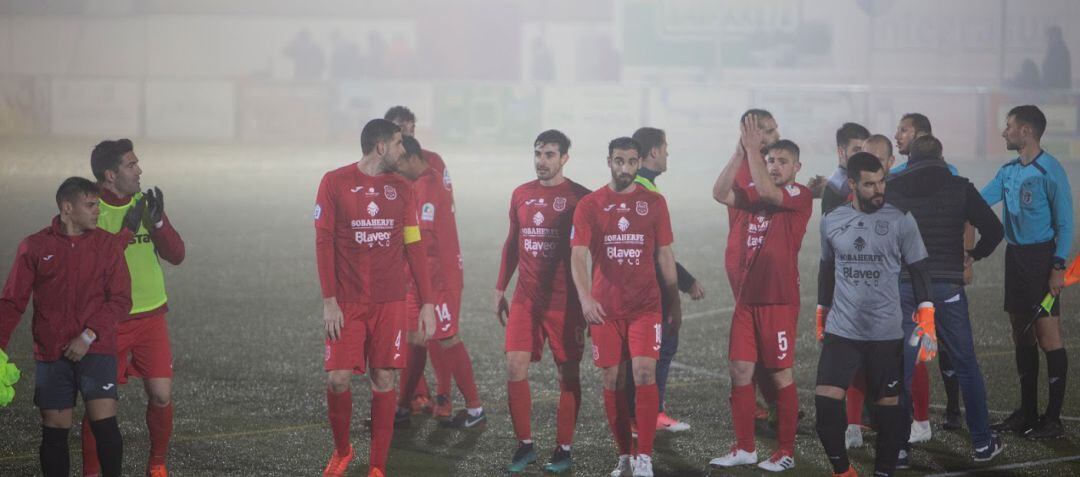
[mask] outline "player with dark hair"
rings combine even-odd
[[[850,156],[863,150],[864,142],[870,137],[870,133],[864,126],[851,122],[843,124],[836,132],[836,140],[838,160],[838,166],[825,183],[825,187],[821,193],[821,208],[823,215],[834,208],[848,201],[851,191],[848,187],[848,183],[846,171],[847,163]]]
[[[611,476],[653,477],[652,455],[658,409],[658,393],[655,381],[655,367],[662,341],[661,292],[668,295],[671,305],[663,320],[670,324],[681,321],[681,305],[678,294],[672,231],[666,202],[661,195],[647,190],[634,181],[641,163],[641,146],[628,136],[610,141],[607,161],[612,178],[609,183],[581,199],[575,212],[571,237],[571,270],[585,319],[590,325],[594,364],[602,370],[605,408],[609,425],[618,449],[618,463]],[[625,390],[628,361],[632,361],[633,379],[636,390],[637,453],[633,457],[629,405]],[[657,281],[655,271],[658,262],[662,272],[663,289]]]
[[[518,186],[511,195],[509,218],[510,226],[504,246],[494,293],[495,316],[505,328],[505,347],[507,363],[507,392],[510,415],[518,445],[508,469],[511,473],[524,471],[536,458],[531,426],[532,400],[528,377],[530,362],[538,362],[543,355],[544,341],[548,342],[556,367],[560,389],[556,417],[556,447],[544,470],[553,474],[569,470],[573,462],[571,448],[581,398],[580,363],[583,354],[585,322],[570,270],[570,232],[575,211],[580,200],[589,193],[588,189],[566,178],[562,172],[569,159],[570,140],[559,130],[548,130],[539,134],[533,144],[533,164],[537,179]],[[512,301],[508,303],[504,293],[516,269],[520,270]]]
[[[118,384],[125,384],[129,377],[141,377],[147,398],[145,419],[150,441],[150,448],[146,474],[152,477],[163,477],[167,475],[166,459],[173,426],[174,407],[172,402],[173,360],[166,320],[168,308],[164,277],[160,260],[179,266],[185,258],[185,244],[164,211],[163,192],[157,187],[140,192],[141,166],[130,139],[101,141],[91,152],[91,168],[101,191],[98,227],[115,234],[120,230],[124,218],[141,200],[146,199],[146,212],[135,235],[123,252],[130,275],[132,304],[129,314],[121,319],[117,329],[116,347],[118,367]],[[88,431],[90,423],[84,418],[82,437],[84,476],[96,475],[100,466],[96,459],[94,434]]]
[[[435,214],[434,227],[438,238],[437,242],[441,279],[434,282],[441,289],[437,304],[438,327],[433,338],[428,340],[427,347],[435,373],[437,393],[433,408],[427,396],[427,385],[422,376],[424,362],[418,362],[421,378],[412,397],[412,408],[414,412],[431,410],[438,418],[451,418],[447,425],[457,428],[468,428],[483,424],[486,420],[474,374],[471,358],[466,347],[459,334],[459,326],[463,281],[463,262],[456,223],[452,181],[447,166],[437,153],[422,149],[421,157],[437,177],[441,178],[443,191],[438,192],[442,206]],[[401,127],[403,136],[414,136],[416,117],[411,110],[403,106],[396,106],[387,111],[385,118]],[[465,400],[465,408],[454,415],[451,394],[452,380],[456,383]]]
[[[930,135],[933,133],[930,121],[926,116],[920,113],[906,113],[901,118],[894,136],[898,154],[906,156],[910,155],[909,147],[913,140],[919,137]],[[898,174],[908,167],[908,163],[906,162],[892,168],[888,171],[890,175]],[[952,164],[947,164],[949,171],[954,175],[958,174],[957,169]]]
[[[1008,150],[1017,152],[1019,157],[1003,165],[980,193],[990,206],[1004,201],[1002,213],[1006,240],[1004,307],[1011,320],[1016,363],[1020,384],[1020,407],[1003,421],[992,426],[995,430],[1016,432],[1034,440],[1064,436],[1060,413],[1065,395],[1068,364],[1061,329],[1061,292],[1064,286],[1065,267],[1074,237],[1073,200],[1068,176],[1057,159],[1041,148],[1041,138],[1046,128],[1046,117],[1036,105],[1022,105],[1009,110],[1006,126],[1002,134]],[[1049,398],[1045,412],[1041,417],[1037,413],[1039,361],[1038,351],[1040,347],[1046,356]],[[1048,293],[1056,298],[1052,306],[1044,307],[1039,305]]]
[[[651,191],[661,193],[656,185],[656,179],[667,170],[668,146],[666,132],[660,129],[651,127],[641,127],[631,136],[642,148],[642,164],[634,181]],[[676,432],[688,430],[691,425],[670,417],[665,410],[666,385],[672,361],[678,349],[680,324],[666,325],[662,324],[663,332],[662,343],[656,367],[656,379],[659,395],[659,410],[656,426],[657,430]],[[679,290],[688,294],[694,300],[704,299],[705,290],[699,281],[677,261],[676,266]],[[631,397],[631,409],[635,405],[633,387],[627,387]],[[668,304],[665,299],[662,303],[662,309],[666,309]],[[658,280],[662,281],[661,272],[657,270]]]
[[[55,194],[59,213],[49,226],[21,241],[0,298],[0,349],[7,352],[10,338],[29,302],[33,298],[33,334],[36,377],[34,403],[41,410],[42,440],[39,449],[42,474],[47,477],[69,476],[70,470],[68,435],[73,423],[73,410],[79,393],[84,398],[87,433],[93,433],[98,442],[95,452],[101,474],[112,477],[121,475],[123,440],[116,418],[118,394],[117,389],[116,329],[118,321],[127,316],[132,304],[130,277],[122,252],[133,231],[140,227],[146,201],[141,201],[121,218],[125,228],[119,237],[98,228],[99,194],[97,184],[80,177],[72,177],[63,182]]]
[[[864,368],[867,384],[867,394],[875,403],[873,410],[878,429],[875,453],[875,476],[893,476],[901,440],[903,417],[898,405],[898,395],[902,388],[903,320],[914,319],[921,360],[931,359],[936,351],[933,302],[926,262],[927,254],[914,216],[884,202],[886,172],[877,158],[868,153],[856,153],[848,162],[849,185],[855,193],[855,200],[826,214],[821,223],[822,254],[818,279],[818,316],[825,326],[816,382],[816,429],[835,475],[854,476],[857,472],[850,466],[844,441],[846,421],[843,399],[857,369]],[[910,271],[915,300],[920,305],[912,318],[902,316],[898,283],[902,266]]]
[[[755,464],[768,471],[778,472],[794,468],[794,443],[798,411],[798,397],[791,369],[794,361],[796,329],[799,306],[798,255],[812,209],[812,195],[809,189],[794,182],[801,165],[798,146],[790,140],[780,140],[769,145],[764,160],[756,146],[761,143],[763,134],[757,116],[749,115],[742,123],[740,145],[721,173],[713,192],[718,200],[727,206],[731,224],[729,244],[738,248],[727,252],[734,260],[727,263],[729,270],[734,270],[733,288],[737,290],[729,340],[729,370],[732,382],[730,399],[733,425],[737,440],[728,453],[711,461],[711,466],[722,467]],[[775,388],[778,417],[778,448],[768,459],[758,462],[754,436],[754,374],[758,364],[768,372],[768,386]],[[744,188],[734,187],[738,169],[749,168],[753,182]]]
[[[323,476],[343,476],[355,454],[348,435],[352,411],[351,375],[369,372],[371,383],[371,441],[369,477],[384,476],[393,427],[395,409],[394,370],[404,368],[405,361],[402,347],[405,329],[406,261],[416,286],[420,304],[419,319],[425,333],[430,335],[435,326],[434,293],[431,286],[411,185],[395,172],[400,156],[404,153],[400,128],[391,122],[375,118],[366,124],[361,134],[362,157],[360,161],[331,171],[324,175],[319,186],[314,213],[317,265],[323,300],[323,322],[326,339],[325,367],[328,379],[327,393],[328,415],[334,440],[334,450]]]
[[[999,436],[990,432],[987,410],[985,385],[975,352],[964,284],[965,263],[981,259],[991,254],[1003,237],[1002,224],[971,183],[965,178],[951,174],[944,161],[942,143],[932,135],[917,137],[909,146],[910,155],[909,168],[889,178],[886,199],[893,205],[907,211],[915,217],[929,255],[927,265],[932,281],[932,296],[936,313],[936,325],[941,344],[942,375],[951,374],[953,379],[944,381],[957,387],[948,394],[954,399],[962,386],[975,461],[980,462],[988,461],[1001,452],[1003,444]],[[905,387],[900,400],[905,419],[910,419],[915,387],[911,385],[919,351],[913,346],[904,346]],[[900,284],[901,306],[905,317],[913,313],[915,305],[910,275],[903,273]],[[976,246],[964,246],[967,223],[972,224],[982,237]],[[898,468],[906,468],[910,457],[910,444],[905,444],[898,459]],[[947,407],[947,415],[959,421],[959,403],[949,402],[954,408]],[[904,320],[905,337],[911,335],[917,324]],[[913,423],[906,430],[913,433],[918,430]],[[929,422],[923,427],[929,435]]]

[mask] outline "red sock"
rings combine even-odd
[[[173,429],[173,404],[171,400],[167,406],[157,406],[148,402],[145,418],[150,438],[150,444],[149,465],[165,465],[168,451],[168,447]]]
[[[571,381],[560,381],[560,397],[557,412],[556,441],[557,445],[571,446],[572,442],[581,401],[581,395],[580,378],[576,378]]]
[[[514,431],[518,441],[531,440],[531,397],[528,380],[525,379],[517,381],[508,381],[508,403]]]
[[[437,340],[429,340],[427,346],[430,357],[430,361],[433,368],[436,379],[436,394],[450,398],[451,380],[451,376],[453,365]]]
[[[384,392],[372,391],[371,406],[371,414],[372,418],[370,452],[370,467],[385,471],[390,446],[393,434],[393,427],[395,407],[395,392],[391,390]]]
[[[912,383],[911,395],[914,420],[919,421],[929,421],[929,375],[927,367],[925,363],[920,362],[915,365]]]
[[[459,342],[451,347],[443,350],[443,354],[452,368],[453,378],[462,394],[465,399],[466,408],[476,408],[482,406],[474,376],[471,359],[463,342]]]
[[[421,345],[408,345],[406,348],[406,368],[400,373],[399,394],[398,406],[402,408],[409,408],[412,397],[416,395],[419,382],[423,376],[423,372],[427,359],[427,355],[425,347]]]
[[[414,391],[414,396],[430,396],[430,391],[426,379],[425,375],[421,372],[417,385]],[[426,354],[425,356],[425,363],[426,361]]]
[[[778,424],[778,438],[779,450],[786,451],[794,456],[794,447],[798,416],[798,397],[797,390],[794,384],[791,384],[777,391],[778,398],[777,402]]]
[[[754,387],[751,383],[743,386],[732,386],[730,399],[733,425],[736,436],[736,444],[739,449],[749,452],[755,451],[754,428],[754,420],[755,400]]]
[[[627,455],[631,454],[631,445],[632,437],[629,418],[629,404],[624,392],[620,390],[604,389],[604,397],[605,409],[608,420],[610,430],[616,443],[619,455]]]
[[[328,416],[331,428],[336,452],[339,456],[343,456],[348,453],[350,446],[349,436],[352,402],[351,390],[347,390],[341,393],[334,393],[327,388],[327,394]]]
[[[83,475],[101,474],[101,469],[97,454],[96,446],[96,442],[89,424],[88,416],[84,413],[81,428]]]
[[[865,395],[865,377],[862,370],[859,370],[854,377],[846,392],[847,423],[850,425],[854,424],[861,425]]]
[[[640,385],[636,386],[636,396],[635,415],[638,431],[638,454],[652,455],[654,438],[656,431],[656,425],[659,402],[658,386],[654,383],[647,385]]]

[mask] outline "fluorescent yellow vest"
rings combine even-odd
[[[142,223],[138,231],[125,250],[125,257],[132,283],[132,308],[129,314],[136,314],[153,310],[165,304],[167,300],[162,269],[148,231]],[[142,193],[136,193],[126,205],[117,207],[107,204],[104,200],[100,200],[100,213],[97,227],[115,234],[121,230],[125,213],[142,197]]]

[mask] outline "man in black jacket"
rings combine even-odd
[[[940,141],[931,135],[914,138],[909,147],[910,154],[907,168],[890,178],[886,190],[886,200],[900,209],[909,211],[915,218],[929,255],[930,274],[932,279],[937,332],[941,343],[950,357],[961,388],[976,462],[988,461],[1001,452],[1003,445],[1001,438],[990,430],[986,400],[985,384],[975,355],[973,339],[968,313],[968,303],[964,288],[964,268],[966,263],[989,256],[1004,237],[1004,230],[1001,222],[968,179],[952,174],[944,160]],[[911,419],[910,384],[919,349],[908,340],[904,350],[905,392],[900,396],[905,418]],[[900,289],[905,335],[910,337],[915,325],[910,318],[916,307],[910,276],[905,273],[901,279]],[[981,236],[973,250],[964,250],[965,221],[973,225]],[[900,454],[899,468],[906,463],[910,448],[909,444]],[[910,425],[901,427],[905,433],[910,431]]]

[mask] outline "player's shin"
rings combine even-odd
[[[786,451],[794,455],[794,447],[797,423],[798,419],[798,396],[795,384],[792,383],[778,390],[777,408],[778,414],[778,439],[779,449]]]
[[[897,404],[887,405],[878,404],[873,407],[874,419],[878,424],[879,431],[877,437],[875,449],[875,476],[891,476],[895,470],[899,451],[903,442],[901,431],[904,421],[900,408]]]
[[[531,441],[531,393],[528,380],[525,379],[517,381],[507,381],[508,397],[508,405],[516,438],[520,442],[526,442]]]
[[[70,470],[70,458],[68,448],[68,437],[69,429],[46,427],[42,426],[42,438],[39,450],[40,463],[42,472],[45,477],[68,477]]]
[[[656,420],[659,408],[659,397],[657,385],[653,384],[641,385],[636,385],[636,393],[635,416],[638,432],[638,454],[652,455],[653,443],[656,431]]]
[[[385,472],[390,445],[393,435],[393,426],[396,396],[394,389],[382,392],[372,390],[371,407],[372,424],[371,431],[370,456],[370,467]]]
[[[556,443],[562,446],[570,446],[572,443],[581,402],[581,389],[580,378],[577,374],[573,376],[564,376],[560,381],[560,397],[557,412]]]
[[[1038,347],[1034,345],[1021,345],[1015,347],[1015,360],[1020,383],[1021,409],[1024,418],[1029,422],[1034,423],[1037,417],[1038,389],[1039,364]]]
[[[736,435],[738,449],[748,452],[754,452],[756,449],[754,437],[754,419],[755,399],[753,383],[740,386],[732,386],[730,401],[733,427]]]
[[[845,446],[844,435],[846,429],[844,404],[842,400],[818,395],[815,399],[816,415],[816,431],[835,474],[845,473],[849,469],[850,464]]]
[[[97,453],[103,477],[121,476],[123,456],[123,439],[115,416],[109,418],[93,421],[89,423],[97,443]]]
[[[1048,385],[1048,402],[1045,415],[1046,420],[1058,420],[1059,418],[1065,394],[1068,365],[1066,350],[1062,348],[1044,353],[1047,361]]]
[[[627,455],[631,454],[631,447],[632,441],[629,417],[629,409],[625,394],[622,390],[604,388],[604,400],[606,413],[610,430],[616,443],[619,455]]]
[[[328,388],[327,395],[328,416],[333,437],[336,452],[340,456],[344,456],[348,454],[350,449],[349,436],[349,432],[352,408],[352,401],[351,390],[347,389],[343,392],[337,393]]]
[[[150,438],[150,444],[149,464],[152,466],[161,465],[165,465],[167,456],[169,443],[173,429],[173,404],[171,400],[166,406],[158,406],[152,401],[147,403],[146,417],[146,422]]]
[[[466,407],[471,411],[482,406],[474,375],[471,359],[465,346],[464,342],[459,342],[451,347],[443,350],[444,357],[448,357],[452,368],[453,377],[466,401]]]

